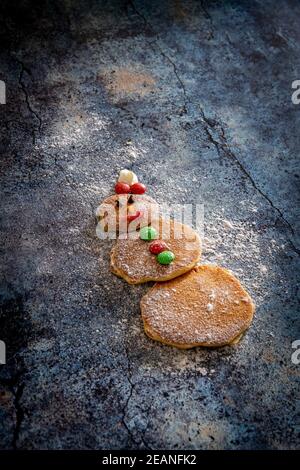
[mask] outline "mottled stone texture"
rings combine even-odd
[[[1,298],[0,339],[7,342],[8,363],[0,368],[0,448],[47,449],[185,448],[190,449],[282,449],[298,447],[296,403],[299,367],[291,362],[292,342],[300,337],[297,313],[297,284],[299,249],[297,210],[299,205],[299,107],[291,102],[291,82],[300,78],[300,4],[297,0],[261,1],[198,1],[100,2],[96,0],[21,2],[1,1],[1,42],[0,77],[7,85],[7,105],[1,105]],[[216,350],[181,351],[152,342],[143,333],[138,302],[149,286],[130,286],[109,272],[110,243],[96,238],[94,212],[100,200],[110,194],[118,171],[125,167],[135,170],[158,202],[205,203],[204,262],[216,262],[233,270],[251,293],[258,308],[253,325],[239,345]]]

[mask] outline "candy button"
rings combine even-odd
[[[128,194],[130,191],[130,186],[128,184],[119,182],[115,184],[115,192],[118,194]]]
[[[146,187],[144,184],[140,183],[136,183],[130,186],[130,192],[134,194],[143,194],[145,193],[147,188]]]
[[[129,170],[125,169],[123,170],[121,170],[119,175],[118,182],[123,183],[125,183],[131,186],[132,185],[138,182],[138,179],[135,173]]]
[[[167,265],[173,262],[175,258],[175,256],[173,252],[169,251],[162,251],[162,252],[158,254],[156,258],[159,263],[163,265]]]
[[[156,237],[157,239],[157,231],[152,227],[142,227],[140,231],[140,238],[145,241],[154,240]]]
[[[164,251],[168,250],[168,247],[166,243],[162,241],[158,240],[151,242],[150,246],[149,244],[149,249],[151,253],[156,255]]]

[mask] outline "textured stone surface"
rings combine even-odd
[[[291,104],[291,82],[299,78],[300,38],[298,1],[236,1],[218,2],[174,1],[137,2],[60,1],[46,2],[1,2],[1,42],[0,77],[7,85],[7,105],[1,105],[1,299],[0,338],[7,343],[8,364],[0,367],[0,447],[25,449],[178,448],[197,449],[298,448],[296,408],[298,366],[291,363],[292,342],[299,337],[297,290],[299,247],[297,210],[299,205],[299,106]],[[205,203],[205,262],[216,262],[232,269],[251,293],[258,307],[254,322],[244,339],[233,348],[181,351],[152,342],[144,336],[139,311],[139,300],[149,286],[130,286],[109,272],[110,243],[96,239],[94,212],[100,200],[110,194],[118,171],[124,167],[134,170],[149,187],[149,194],[160,202]]]

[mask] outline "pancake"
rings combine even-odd
[[[140,238],[132,239],[118,239],[111,252],[111,271],[131,284],[138,284],[150,281],[164,281],[172,279],[185,273],[194,267],[199,260],[201,255],[201,245],[199,236],[193,229],[176,221],[161,218],[158,220],[152,221],[151,226],[157,230],[159,239],[163,240],[168,244],[168,249],[174,253],[175,259],[170,265],[162,265],[157,261],[156,256],[150,253],[149,248],[150,242],[141,240]]]
[[[116,234],[139,230],[140,228],[149,225],[153,216],[153,218],[157,219],[159,210],[159,207],[156,201],[148,195],[128,194],[114,194],[103,201],[97,209],[96,216],[100,223],[98,224],[99,232],[109,232],[112,234],[116,233]],[[128,220],[127,216],[133,216],[138,214],[139,211],[141,215],[132,221]]]
[[[156,283],[144,296],[141,301],[141,310],[145,333],[154,340],[179,348],[186,349],[198,346],[215,347],[222,346],[232,343],[236,343],[251,323],[255,308],[253,302],[238,280],[227,270],[218,266],[204,265],[198,266],[188,273],[171,281],[163,283]]]

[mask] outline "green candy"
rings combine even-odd
[[[157,238],[157,231],[152,227],[144,227],[140,229],[140,238],[145,241],[148,241],[153,240]]]
[[[162,251],[162,252],[158,254],[156,258],[159,263],[163,265],[167,265],[173,262],[175,258],[175,256],[173,252],[169,251]]]

